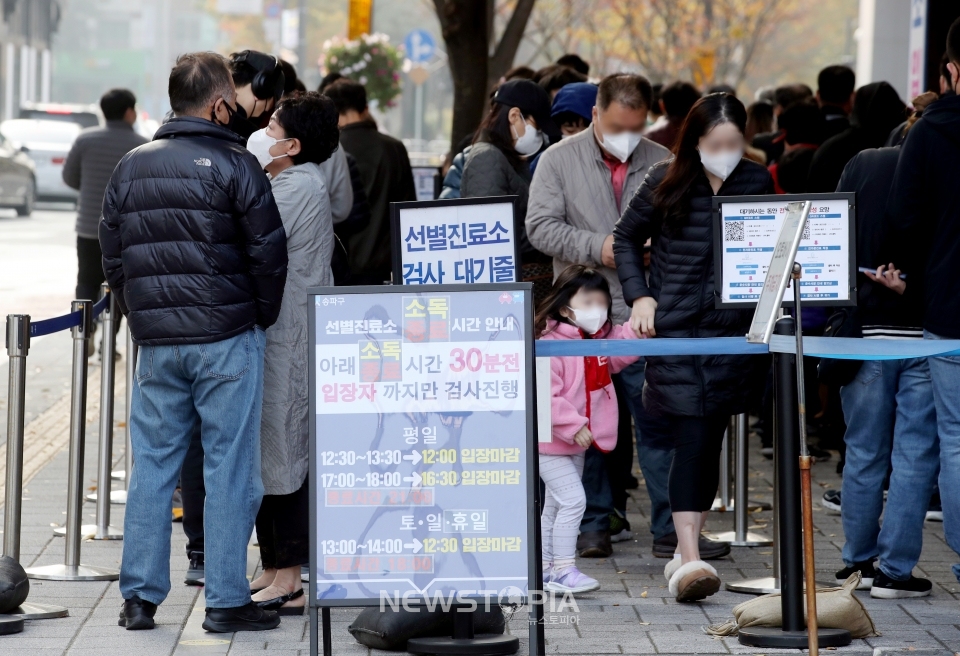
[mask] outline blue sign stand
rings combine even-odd
[[[329,608],[348,607],[432,608],[442,601],[453,610],[454,637],[427,639],[422,653],[513,654],[520,647],[516,635],[472,634],[473,611],[491,605],[510,610],[530,604],[530,645],[532,654],[543,654],[543,607],[533,334],[532,288],[529,283],[309,288],[310,518],[311,529],[310,586],[311,655],[319,653],[317,610],[322,612],[324,654],[330,654]],[[407,651],[417,652],[412,640]]]

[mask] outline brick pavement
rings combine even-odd
[[[665,561],[651,557],[645,489],[632,492],[627,514],[637,534],[634,540],[616,545],[613,558],[580,561],[581,569],[600,580],[603,589],[578,600],[578,613],[547,614],[547,654],[719,654],[791,652],[742,647],[735,638],[716,639],[703,634],[703,626],[732,618],[731,607],[751,597],[724,591],[699,604],[679,605],[670,598],[661,572]],[[69,618],[30,622],[22,634],[0,637],[0,654],[194,655],[201,654],[308,654],[309,640],[307,618],[285,618],[280,628],[272,632],[218,636],[204,634],[200,629],[202,595],[181,583],[186,567],[182,529],[174,524],[171,555],[173,590],[158,614],[158,628],[151,632],[128,632],[115,625],[121,599],[115,582],[80,583],[32,581],[30,601],[64,604],[71,610]],[[922,656],[960,653],[960,588],[949,569],[958,558],[945,544],[941,524],[927,522],[924,529],[924,550],[917,574],[930,577],[935,584],[933,597],[917,600],[880,601],[858,592],[883,635],[859,641],[837,652],[875,655],[900,653]],[[66,499],[66,452],[62,450],[64,427],[63,401],[59,401],[27,427],[31,440],[48,446],[34,448],[37,474],[25,487],[22,559],[25,566],[57,563],[63,558],[63,539],[53,537],[51,526],[63,522]],[[842,533],[839,517],[815,508],[818,580],[829,581],[840,564]],[[772,548],[735,548],[730,557],[715,562],[722,578],[728,581],[771,574]],[[334,654],[382,654],[359,646],[345,629],[359,611],[350,608],[332,611]],[[753,450],[750,471],[750,498],[772,500],[772,465]],[[97,455],[96,412],[97,377],[91,371],[85,482],[92,486]],[[83,563],[118,568],[123,542],[83,542]],[[815,494],[840,483],[832,462],[814,466]],[[510,630],[521,637],[521,653],[526,653],[526,616],[518,614],[510,621]],[[770,532],[772,527],[770,511],[750,514],[752,530]],[[726,531],[732,527],[732,516],[728,513],[713,515],[707,528]],[[123,429],[116,430],[115,460],[122,461]],[[113,506],[113,524],[122,525],[123,506]],[[84,506],[84,521],[92,521],[95,514],[93,503]],[[256,549],[251,549],[251,576],[256,568]],[[117,416],[122,418],[123,398],[118,393]],[[62,448],[50,459],[52,445]]]

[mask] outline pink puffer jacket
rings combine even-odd
[[[574,436],[585,424],[593,434],[595,446],[605,453],[613,450],[617,441],[618,419],[618,405],[610,375],[637,361],[640,357],[568,356],[551,358],[552,426],[552,442],[539,444],[539,453],[555,455],[580,453],[586,450],[574,442]],[[572,325],[550,320],[540,340],[584,339],[583,331]],[[628,323],[614,327],[608,322],[594,337],[598,339],[637,339]]]

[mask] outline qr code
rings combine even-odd
[[[811,232],[810,225],[808,220],[804,225],[801,238],[803,240],[807,240],[811,239]]]
[[[745,240],[744,227],[744,221],[729,221],[724,223],[724,241],[731,242],[741,242]]]

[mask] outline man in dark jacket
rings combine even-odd
[[[868,148],[877,148],[883,146],[892,130],[903,120],[905,106],[894,88],[886,82],[876,82],[864,86],[856,91],[853,110],[851,115],[849,128],[825,141],[816,152],[811,163],[806,192],[814,193],[831,193],[835,191],[846,164],[859,152]]]
[[[846,426],[841,511],[845,541],[842,554],[845,567],[835,574],[840,582],[859,570],[863,581],[860,588],[872,588],[871,596],[879,598],[923,597],[931,594],[931,581],[911,575],[921,553],[923,524],[932,491],[936,489],[939,450],[936,415],[930,368],[927,358],[863,362],[855,378],[840,389]],[[899,148],[864,149],[847,164],[837,191],[855,192],[858,201],[856,253],[859,267],[875,271],[884,261],[885,217],[891,188],[900,153]],[[876,281],[876,276],[859,273],[857,319],[865,339],[922,339],[922,297],[910,279],[907,293],[902,296]],[[884,504],[884,481],[890,468],[887,505],[896,512],[886,512],[880,525]]]
[[[148,141],[132,129],[137,117],[135,95],[127,89],[112,89],[102,96],[100,104],[107,126],[87,128],[79,134],[66,158],[62,174],[64,182],[70,187],[80,191],[77,210],[76,231],[77,235],[78,274],[75,298],[96,300],[104,279],[99,241],[97,234],[105,190],[116,165],[126,153]]]
[[[411,167],[406,149],[400,141],[380,132],[368,109],[366,91],[361,83],[341,78],[323,90],[334,101],[340,114],[341,142],[345,150],[355,158],[364,182],[364,190],[370,206],[370,221],[366,227],[349,236],[347,245],[352,285],[381,284],[390,278],[392,266],[392,252],[390,218],[390,203],[417,200]]]
[[[286,277],[286,237],[268,181],[255,157],[242,147],[242,138],[224,127],[235,111],[236,93],[225,60],[212,52],[182,55],[169,75],[170,103],[176,116],[158,130],[154,141],[127,154],[118,165],[107,188],[99,231],[104,271],[140,349],[129,429],[136,462],[128,495],[120,589],[125,601],[119,624],[129,629],[153,629],[156,609],[169,592],[171,498],[195,427],[200,426],[205,463],[206,630],[217,632],[270,629],[280,624],[278,615],[253,605],[247,579],[247,544],[263,492],[260,476],[260,426],[265,330],[277,320]]]
[[[850,125],[849,118],[853,105],[855,85],[855,72],[847,66],[839,65],[833,65],[822,69],[818,75],[818,87],[816,98],[820,111],[825,123],[824,139],[832,137],[847,129]]]
[[[891,259],[908,274],[908,289],[917,284],[923,292],[924,315],[923,324],[925,339],[960,339],[960,275],[956,272],[960,258],[960,151],[960,97],[954,95],[937,100],[925,110],[922,117],[909,131],[899,158],[890,198],[889,237]],[[950,547],[960,554],[960,390],[960,363],[957,358],[930,358],[929,364],[932,377],[941,450],[940,492],[943,506],[945,537]],[[949,29],[947,41],[948,66],[952,90],[956,92],[960,83],[960,18]],[[960,566],[954,565],[953,570],[960,581]]]

